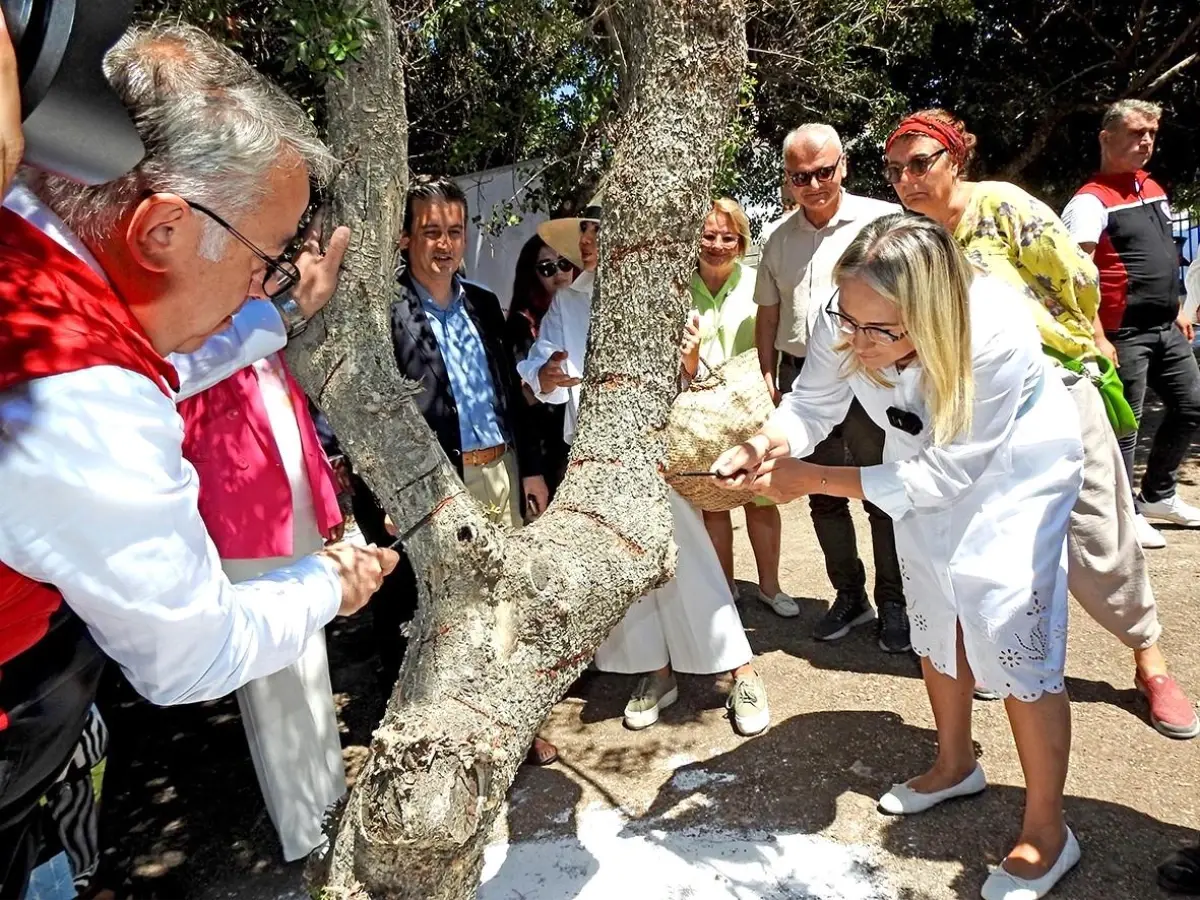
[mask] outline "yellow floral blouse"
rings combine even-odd
[[[1098,272],[1091,258],[1081,250],[1057,215],[1048,206],[1010,182],[978,182],[954,235],[972,264],[1022,290],[1030,300],[1043,342],[1073,359],[1086,359],[1098,356],[1092,324],[1100,301]]]

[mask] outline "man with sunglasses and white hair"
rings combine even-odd
[[[91,188],[48,173],[28,172],[25,187],[9,196],[0,215],[0,667],[0,897],[21,897],[37,855],[39,798],[64,769],[81,733],[107,656],[117,662],[140,694],[161,705],[212,700],[293,663],[323,626],[362,607],[399,559],[393,550],[338,544],[256,579],[231,585],[199,513],[197,472],[182,456],[183,427],[175,402],[283,347],[287,335],[332,296],[349,234],[336,230],[324,255],[313,238],[293,264],[285,255],[309,202],[310,180],[327,181],[334,161],[302,109],[231,51],[189,26],[159,26],[128,32],[106,58],[109,81],[138,124],[147,155],[128,175]]]
[[[852,194],[842,187],[847,171],[845,154],[837,131],[827,124],[803,124],[787,135],[783,147],[785,188],[799,209],[779,225],[764,244],[754,297],[757,304],[756,343],[764,379],[776,403],[788,390],[803,364],[811,329],[834,295],[833,270],[837,261],[865,224],[901,209],[898,205]],[[853,628],[877,618],[867,596],[865,570],[859,555],[848,500],[820,495],[810,496],[810,512],[836,598],[831,608],[814,629],[812,637],[826,642],[841,639]],[[869,503],[863,503],[870,521],[875,567],[875,601],[879,611],[879,644],[887,653],[910,650],[908,617],[890,517]],[[848,459],[861,466],[881,464],[884,435],[855,402],[843,424],[814,450],[811,460],[822,465],[845,465]]]

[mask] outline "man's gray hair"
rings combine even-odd
[[[788,133],[783,143],[782,151],[785,156],[792,147],[803,142],[826,143],[832,143],[838,150],[842,152],[842,144],[839,134],[832,126],[822,123],[807,123],[799,126]]]
[[[29,172],[27,179],[33,189],[76,235],[85,240],[104,241],[131,207],[151,192],[170,192],[203,205],[234,221],[262,202],[270,172],[280,165],[304,165],[315,182],[323,186],[332,178],[336,161],[302,108],[242,58],[197,28],[175,24],[130,29],[106,56],[105,69],[112,86],[131,113],[147,150],[144,160],[127,176],[92,188],[49,173]],[[200,254],[218,260],[229,235],[207,217]]]
[[[1123,123],[1127,115],[1131,113],[1138,113],[1146,117],[1158,121],[1161,117],[1164,109],[1161,105],[1148,101],[1133,99],[1124,99],[1115,102],[1106,109],[1102,121],[1102,130],[1111,130],[1113,126]]]

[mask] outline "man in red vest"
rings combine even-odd
[[[1176,472],[1200,426],[1200,372],[1192,349],[1193,327],[1181,308],[1178,250],[1172,234],[1170,209],[1165,191],[1146,170],[1155,147],[1162,111],[1156,104],[1138,100],[1121,100],[1106,111],[1100,132],[1101,170],[1078,190],[1063,212],[1063,220],[1082,249],[1092,254],[1100,274],[1101,301],[1096,322],[1097,346],[1117,364],[1126,398],[1140,420],[1147,388],[1152,388],[1167,409],[1153,440],[1136,502],[1138,538],[1144,548],[1162,548],[1166,539],[1146,521],[1152,519],[1188,528],[1200,527],[1200,509],[1184,501],[1176,492]],[[1131,483],[1138,433],[1119,439]]]
[[[392,550],[338,545],[256,580],[230,585],[197,510],[197,473],[181,456],[182,427],[175,400],[283,346],[287,323],[296,328],[332,295],[349,232],[339,229],[323,259],[311,241],[294,264],[282,257],[309,202],[309,182],[328,178],[333,161],[303,111],[238,57],[197,30],[176,26],[130,31],[108,56],[109,79],[137,121],[148,155],[132,173],[114,182],[90,188],[44,173],[31,173],[0,214],[0,897],[22,897],[36,852],[37,800],[67,764],[92,700],[105,655],[117,661],[134,687],[156,704],[191,702],[222,696],[299,658],[308,639],[337,615],[358,611],[398,560]]]

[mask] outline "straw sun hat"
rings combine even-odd
[[[583,224],[588,222],[599,225],[601,214],[601,200],[599,196],[593,198],[577,217],[557,218],[540,223],[537,228],[537,234],[549,247],[571,262],[578,269],[583,269],[583,262],[579,247],[579,239]]]

